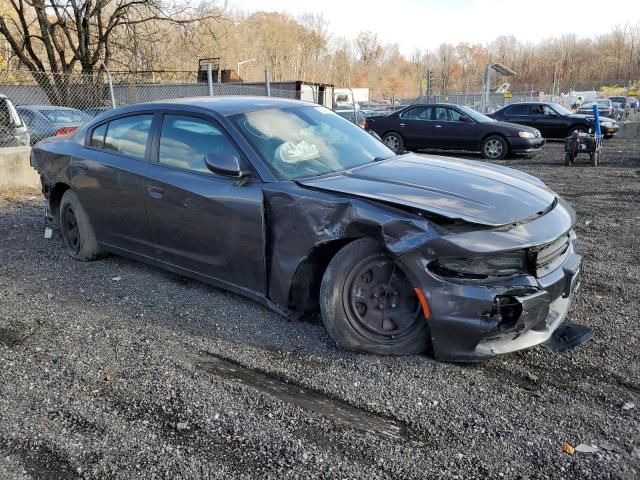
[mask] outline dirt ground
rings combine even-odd
[[[0,193],[0,479],[48,478],[185,478],[496,479],[634,479],[640,477],[640,147],[637,140],[608,141],[602,166],[563,167],[562,144],[552,142],[534,159],[519,158],[498,162],[538,176],[577,208],[579,247],[584,257],[583,282],[569,319],[593,327],[595,339],[573,351],[559,355],[541,347],[473,365],[437,363],[426,356],[390,357],[357,354],[337,349],[319,321],[290,322],[250,300],[154,268],[113,256],[90,264],[73,261],[64,253],[58,233],[50,240],[43,239],[42,199],[36,190]],[[579,449],[572,455],[563,452],[563,442]]]

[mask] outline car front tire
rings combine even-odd
[[[60,226],[64,245],[69,255],[73,258],[80,261],[88,261],[93,260],[99,257],[101,253],[97,243],[96,236],[88,216],[81,204],[75,192],[71,190],[67,190],[63,195],[60,202],[59,217]]]
[[[482,145],[481,151],[484,158],[490,160],[502,160],[508,155],[509,151],[509,145],[505,138],[498,135],[492,135],[485,139]]]
[[[380,354],[405,355],[422,353],[429,348],[430,340],[428,325],[413,287],[400,268],[381,248],[377,242],[371,239],[360,239],[352,242],[339,251],[331,261],[323,277],[320,294],[320,304],[323,321],[329,333],[338,346],[355,351]]]

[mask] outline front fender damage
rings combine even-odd
[[[395,258],[439,236],[439,226],[415,214],[386,205],[377,205],[369,201],[312,190],[301,191],[292,183],[290,189],[272,191],[265,189],[264,194],[266,234],[266,254],[269,300],[292,311],[292,316],[302,313],[293,302],[291,296],[292,287],[306,289],[309,296],[315,296],[319,287],[318,268],[308,268],[309,262],[318,250],[325,248],[328,254],[333,254],[346,243],[357,238],[374,238]],[[318,262],[328,262],[331,258],[324,258]]]

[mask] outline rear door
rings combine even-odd
[[[155,115],[150,112],[136,112],[101,123],[89,131],[81,155],[73,158],[70,165],[73,186],[82,204],[88,212],[99,242],[134,253],[145,255],[150,253],[148,247],[149,235],[143,187],[143,178],[148,164],[147,160],[150,149],[150,134]]]
[[[456,109],[444,106],[433,107],[434,122],[434,137],[432,141],[434,147],[445,149],[461,149],[465,150],[477,148],[479,143],[478,134],[478,128],[476,123],[468,117]]]
[[[535,126],[535,120],[531,118],[531,105],[523,103],[524,104],[513,104],[506,108],[503,116],[500,120],[502,121],[521,124],[524,125]]]
[[[266,293],[265,244],[263,220],[262,184],[255,175],[247,181],[216,175],[208,170],[204,161],[205,154],[222,153],[236,156],[248,166],[240,150],[220,125],[212,118],[193,113],[165,112],[154,140],[153,159],[149,166],[144,186],[148,215],[153,238],[154,257],[167,263],[229,284],[261,293]]]
[[[435,146],[435,138],[434,123],[431,118],[432,114],[432,108],[428,106],[420,105],[408,108],[399,115],[399,131],[403,136],[405,140],[405,144],[413,148],[426,148]]]

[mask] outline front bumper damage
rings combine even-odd
[[[427,299],[430,315],[428,320],[434,357],[449,361],[477,361],[547,343],[553,350],[562,351],[564,346],[578,344],[591,338],[589,333],[580,329],[581,342],[576,334],[564,340],[554,333],[563,325],[575,293],[579,286],[582,257],[576,253],[575,236],[571,235],[568,250],[558,266],[541,276],[531,274],[487,281],[468,281],[441,277],[429,270],[428,265],[444,249],[489,248],[507,239],[518,240],[521,247],[540,245],[555,240],[550,233],[548,238],[538,232],[553,232],[553,229],[538,229],[560,220],[562,214],[571,211],[560,208],[527,224],[514,227],[508,231],[471,232],[460,242],[460,235],[451,235],[452,239],[443,238],[399,257],[398,262]],[[448,240],[458,244],[451,245]],[[466,251],[467,255],[475,253]]]

